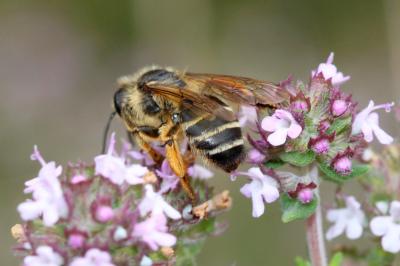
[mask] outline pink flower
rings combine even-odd
[[[284,144],[288,136],[292,139],[297,138],[301,134],[302,130],[301,126],[299,125],[290,112],[278,108],[272,116],[265,117],[262,121],[261,126],[265,131],[270,132],[274,132],[268,136],[267,140],[270,144],[274,146],[278,146]]]
[[[238,114],[238,118],[240,126],[243,127],[247,125],[254,126],[258,120],[257,110],[256,107],[252,106],[244,106],[244,105],[240,107],[240,110]]]
[[[400,251],[400,201],[393,201],[390,206],[389,215],[383,216],[378,216],[373,218],[370,223],[370,228],[372,233],[376,236],[382,237],[381,241],[382,247],[386,252],[396,253]]]
[[[273,202],[280,197],[279,196],[278,184],[276,180],[268,175],[264,175],[258,167],[254,167],[245,172],[239,172],[238,174],[244,175],[249,177],[252,181],[249,183],[244,185],[240,190],[241,193],[248,198],[252,199],[253,210],[252,213],[253,217],[259,217],[263,214],[265,209],[264,202],[269,203]]]
[[[93,249],[90,249],[86,252],[84,257],[77,257],[73,259],[69,266],[114,266],[116,265],[112,263],[112,260],[111,255],[107,252],[95,248],[91,248]]]
[[[161,194],[154,192],[153,187],[154,186],[147,184],[149,185],[145,185],[145,195],[143,199],[138,206],[141,216],[144,216],[151,212],[153,215],[160,214],[164,213],[166,215],[170,218],[176,220],[181,218],[181,214],[169,204],[165,201],[161,195]]]
[[[312,71],[312,75],[313,77],[319,74],[322,74],[325,80],[327,80],[331,79],[332,85],[336,87],[344,83],[350,79],[350,76],[344,76],[342,72],[338,72],[337,67],[333,64],[334,54],[335,53],[331,52],[326,62],[327,63],[320,63],[317,69]]]
[[[142,241],[149,245],[152,250],[157,250],[160,246],[165,247],[169,247],[173,246],[176,242],[176,238],[174,235],[167,233],[168,230],[166,217],[161,213],[157,213],[159,214],[154,214],[144,221],[136,224],[132,232],[132,236],[138,238]]]
[[[142,166],[138,164],[134,164],[127,166],[123,158],[119,157],[113,155],[114,151],[115,141],[115,133],[113,133],[111,137],[109,147],[107,153],[95,157],[95,173],[101,175],[109,180],[115,184],[121,185],[125,182],[131,185],[141,184],[145,182],[142,178],[148,171],[147,167]]]
[[[380,105],[375,106],[373,101],[371,100],[368,106],[356,115],[353,123],[352,134],[354,135],[358,134],[362,132],[364,136],[365,141],[372,142],[373,138],[373,133],[377,137],[378,141],[382,144],[389,144],[393,142],[393,138],[385,132],[379,127],[379,117],[377,113],[373,112],[378,109],[385,109],[388,113],[394,105],[394,103],[388,103]]]
[[[213,177],[214,173],[202,166],[197,164],[194,164],[194,165],[188,168],[187,173],[193,178],[203,179],[204,180]]]
[[[328,210],[327,215],[327,221],[334,223],[328,230],[326,234],[326,239],[330,240],[340,235],[346,231],[346,236],[350,239],[356,239],[361,237],[363,230],[363,226],[365,219],[365,215],[361,208],[360,203],[352,196],[346,198],[346,208]]]
[[[26,256],[24,259],[24,266],[59,266],[63,265],[64,261],[61,255],[54,251],[51,247],[47,246],[39,246],[36,250],[36,255]]]
[[[22,203],[18,206],[18,210],[23,220],[27,221],[37,219],[41,214],[43,217],[43,221],[46,226],[53,226],[60,218],[68,216],[68,207],[64,197],[58,177],[61,175],[62,170],[61,166],[56,167],[55,162],[46,163],[40,154],[36,146],[34,148],[34,152],[31,156],[32,160],[37,160],[41,163],[42,167],[39,173],[38,177],[30,180],[25,183],[26,187],[24,191],[26,193],[32,193],[33,200],[28,200]]]

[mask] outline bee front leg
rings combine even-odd
[[[144,137],[142,136],[140,132],[133,134],[134,138],[135,136],[135,141],[138,146],[144,151],[148,154],[150,155],[150,156],[157,165],[161,165],[161,164],[163,160],[163,156],[154,149],[149,143],[145,141]]]

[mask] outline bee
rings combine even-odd
[[[158,163],[162,157],[150,144],[156,142],[165,146],[165,156],[172,170],[180,179],[181,185],[191,199],[195,199],[195,194],[186,173],[187,167],[186,157],[180,153],[180,142],[187,136],[191,152],[228,173],[235,170],[245,157],[245,151],[243,135],[236,115],[238,108],[242,105],[246,105],[258,107],[275,107],[289,99],[289,93],[277,85],[269,82],[242,77],[224,75],[191,73],[168,68],[153,67],[144,68],[133,75],[123,77],[118,80],[119,87],[114,96],[114,105],[115,111],[123,121],[127,129],[139,147],[150,155]]]

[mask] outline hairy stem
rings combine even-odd
[[[327,259],[326,255],[323,230],[322,221],[321,206],[319,192],[319,186],[314,190],[318,200],[318,205],[315,213],[308,218],[306,222],[307,239],[307,243],[309,254],[310,259],[313,266],[327,266]]]

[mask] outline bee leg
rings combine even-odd
[[[190,184],[190,181],[186,173],[187,168],[183,158],[180,152],[179,146],[177,141],[176,140],[172,140],[172,142],[167,143],[165,147],[166,149],[166,157],[173,172],[179,177],[182,188],[183,188],[191,200],[194,202],[196,198],[194,191]]]
[[[161,165],[161,164],[163,160],[163,156],[159,153],[147,142],[142,137],[140,132],[137,133],[132,136],[135,136],[135,141],[140,148],[148,154],[150,155],[150,156],[157,165]]]

